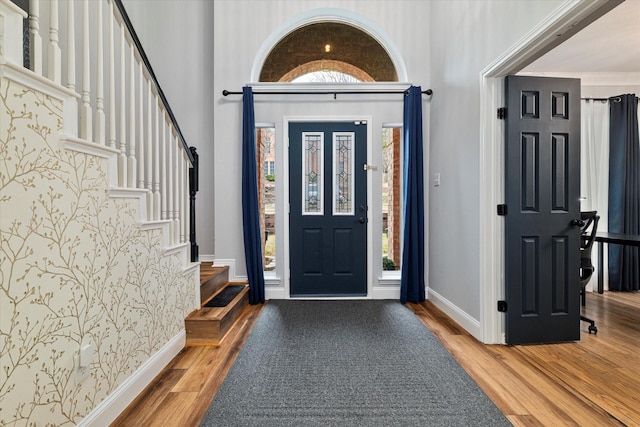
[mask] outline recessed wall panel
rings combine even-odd
[[[322,271],[322,256],[323,236],[322,229],[318,228],[308,228],[303,230],[302,236],[303,240],[303,274],[320,274]]]
[[[523,91],[521,94],[521,118],[535,119],[539,118],[539,91]]]
[[[567,212],[569,207],[568,192],[569,177],[568,170],[568,134],[553,134],[551,142],[552,167],[551,178],[551,193],[552,201],[551,205],[553,211],[560,211]]]
[[[568,240],[566,236],[554,236],[552,240],[552,313],[557,314],[564,314],[568,312],[568,269]]]
[[[352,251],[353,229],[334,229],[334,248],[333,252],[334,256],[334,273],[339,274],[348,274],[352,273]]]
[[[521,136],[521,159],[522,163],[521,190],[521,207],[522,211],[538,211],[539,191],[539,133],[523,133]]]
[[[568,108],[569,102],[568,101],[569,94],[565,92],[552,92],[551,107],[551,113],[553,119],[563,119],[565,120],[569,118],[569,113]]]
[[[523,315],[533,315],[538,314],[539,298],[539,267],[539,238],[536,236],[525,237],[522,238],[522,276],[521,280],[522,288],[522,311]]]

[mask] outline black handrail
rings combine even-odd
[[[116,5],[123,20],[139,53],[142,60],[153,82],[165,108],[171,120],[173,126],[178,135],[184,150],[192,166],[194,163],[194,159],[191,151],[185,140],[174,115],[157,79],[140,41],[135,31],[121,0],[112,0]]]

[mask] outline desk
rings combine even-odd
[[[598,293],[603,294],[603,257],[604,243],[621,245],[626,246],[633,246],[640,247],[640,235],[632,235],[601,232],[596,234],[595,240],[598,244]]]

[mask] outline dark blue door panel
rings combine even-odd
[[[290,217],[290,296],[365,296],[367,292],[367,244],[366,225],[367,203],[366,172],[363,167],[366,162],[367,133],[366,124],[350,122],[313,122],[309,123],[289,123]],[[350,151],[344,158],[354,159],[352,164],[338,161],[335,156],[340,156],[341,148],[339,143],[334,144],[333,135],[353,135],[352,146],[342,148]],[[306,143],[304,134],[313,138],[322,135],[322,141],[317,145]],[[342,185],[352,180],[353,187]],[[321,170],[314,170],[320,164]],[[315,166],[309,164],[311,158]],[[344,206],[350,207],[346,213]]]

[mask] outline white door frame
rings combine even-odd
[[[362,115],[357,116],[347,115],[343,116],[284,116],[282,133],[285,143],[282,162],[284,171],[283,182],[283,198],[284,202],[282,214],[285,219],[283,226],[283,236],[284,248],[283,252],[284,276],[284,299],[291,299],[290,292],[290,252],[289,241],[290,237],[289,220],[289,126],[290,122],[343,122],[364,121],[367,125],[367,135],[366,139],[367,149],[367,164],[372,164],[372,131],[373,125],[372,116]],[[351,299],[373,299],[373,249],[372,242],[373,236],[372,221],[367,221],[367,295],[363,297],[314,297],[309,299],[321,300]],[[367,173],[367,202],[371,208],[373,198],[372,188],[373,178],[373,173]],[[307,299],[301,296],[294,299]],[[369,209],[369,215],[371,215],[372,209]]]
[[[567,1],[561,5],[546,19],[528,33],[517,43],[480,72],[480,195],[480,285],[481,305],[480,310],[482,342],[489,344],[505,344],[505,327],[504,316],[497,311],[497,301],[504,299],[504,221],[496,214],[496,205],[504,202],[504,124],[502,120],[497,119],[497,109],[504,106],[503,80],[506,75],[514,74],[622,2],[622,0],[607,0],[596,2],[589,0]]]

